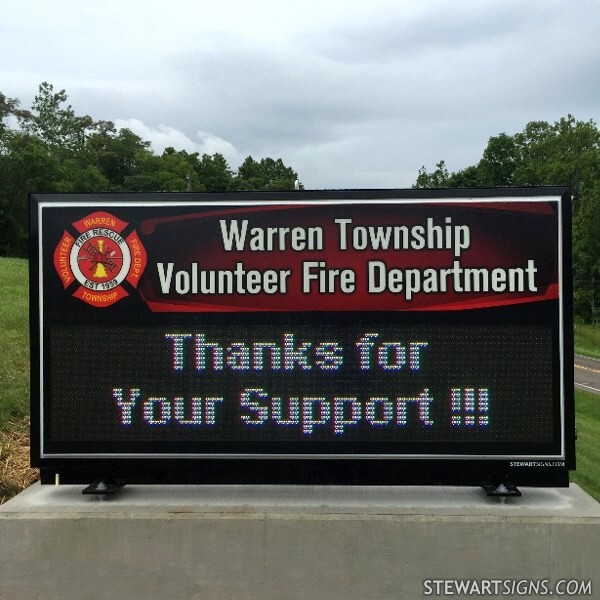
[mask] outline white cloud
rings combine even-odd
[[[196,139],[192,139],[179,129],[162,124],[152,127],[137,119],[117,119],[114,124],[120,129],[125,128],[129,129],[146,141],[150,142],[152,150],[161,155],[165,148],[172,147],[178,150],[184,150],[189,153],[210,154],[220,153],[225,157],[231,166],[236,167],[240,161],[240,154],[231,143],[212,133],[198,130],[196,135]]]
[[[222,154],[227,160],[231,166],[236,167],[242,158],[241,155],[232,143],[211,133],[199,130],[196,134],[201,141],[201,149],[200,154],[207,154],[212,155],[216,153]]]

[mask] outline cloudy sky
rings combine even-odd
[[[600,3],[596,0],[372,0],[352,3],[347,0],[219,0],[215,2],[192,0],[25,0],[3,4],[0,22],[0,91],[29,107],[40,82],[49,81],[57,89],[65,89],[76,113],[113,121],[151,141],[156,152],[169,145],[190,151],[223,153],[235,169],[246,156],[279,158],[297,170],[306,188],[408,187],[414,183],[421,164],[431,169],[442,157],[452,171],[477,162],[490,136],[520,131],[529,120],[556,120],[571,113],[581,120],[600,120]]]

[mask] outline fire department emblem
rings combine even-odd
[[[109,213],[98,211],[72,224],[77,233],[73,234],[66,229],[54,253],[54,262],[56,270],[65,289],[76,283],[80,283],[72,295],[93,306],[106,307],[129,295],[124,284],[137,288],[138,282],[145,268],[147,260],[146,252],[135,230],[124,237],[128,224]]]

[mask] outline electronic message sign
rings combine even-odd
[[[95,479],[122,479],[131,482],[450,483],[473,485],[488,481],[543,485],[567,485],[568,468],[574,468],[574,445],[570,263],[570,196],[564,188],[421,191],[417,190],[319,191],[285,193],[37,195],[31,197],[32,447],[33,464],[42,468],[42,481],[88,482]]]

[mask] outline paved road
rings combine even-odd
[[[586,390],[600,394],[600,360],[584,357],[579,355],[575,355],[574,375],[576,387],[579,387]]]

